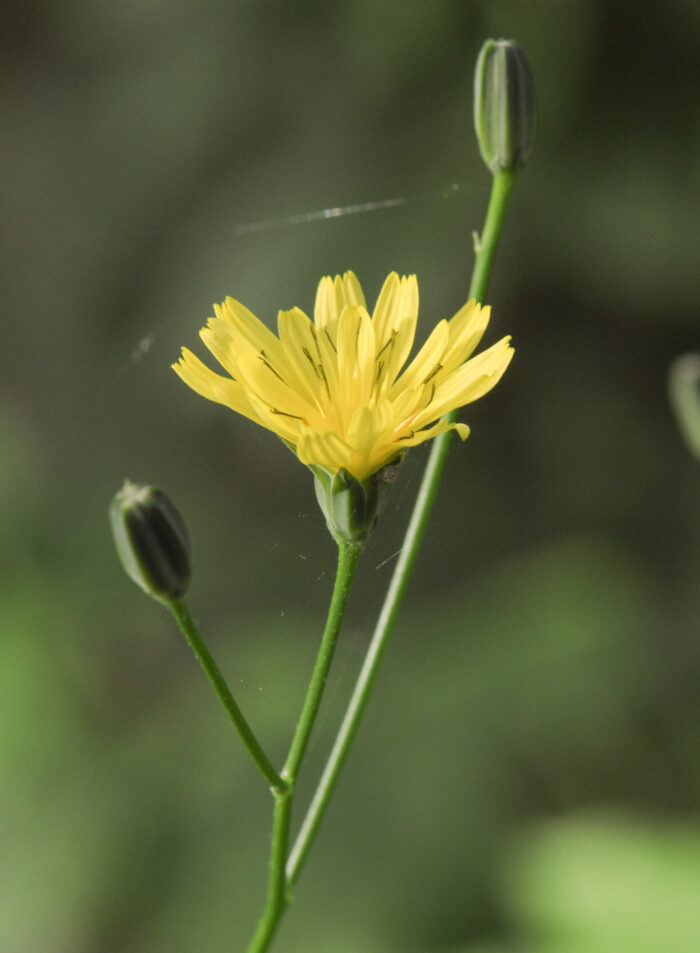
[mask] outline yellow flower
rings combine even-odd
[[[278,337],[238,301],[228,297],[200,333],[201,339],[231,377],[215,374],[185,347],[173,370],[198,394],[229,407],[279,435],[294,450],[302,463],[334,473],[344,470],[361,482],[408,449],[452,428],[465,440],[470,430],[466,425],[445,420],[446,414],[481,397],[497,383],[513,355],[507,336],[469,361],[488,324],[490,309],[470,300],[449,320],[441,320],[406,369],[400,373],[413,346],[418,314],[418,284],[415,276],[388,275],[370,318],[360,284],[352,271],[342,276],[321,278],[317,291],[313,322],[298,308],[278,313]]]

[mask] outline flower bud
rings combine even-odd
[[[669,398],[680,430],[690,451],[700,460],[700,353],[687,353],[677,358],[671,365],[669,371]]]
[[[475,74],[474,117],[476,133],[482,158],[493,174],[499,171],[515,171],[526,163],[531,150],[535,124],[535,97],[533,77],[524,51],[518,43],[505,40],[487,40],[482,47],[477,62]]]
[[[118,555],[126,572],[147,594],[162,601],[179,598],[184,594],[188,586],[190,574],[190,548],[187,530],[181,517],[167,496],[157,487],[136,485],[127,480],[110,504],[110,521]]]
[[[397,476],[398,459],[363,481],[359,481],[343,470],[336,473],[331,473],[318,466],[309,467],[314,474],[316,495],[331,534],[338,543],[363,544],[376,524],[378,513],[383,501],[384,492]]]

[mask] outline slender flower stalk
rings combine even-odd
[[[256,765],[269,784],[273,793],[277,797],[284,794],[288,788],[288,784],[278,773],[265,753],[236,702],[219,668],[199,632],[183,599],[165,600],[175,619],[240,737]]]

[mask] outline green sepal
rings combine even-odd
[[[161,601],[182,598],[188,586],[190,577],[190,546],[188,532],[180,515],[165,493],[157,487],[134,484],[127,480],[110,504],[109,513],[112,531],[118,555],[125,571],[147,594]]]
[[[359,481],[344,470],[332,473],[315,464],[308,467],[313,471],[316,495],[331,534],[337,542],[362,546],[374,528],[388,488],[396,479],[401,456],[363,481]]]

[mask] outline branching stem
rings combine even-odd
[[[287,789],[276,795],[273,820],[267,896],[265,906],[247,953],[264,953],[268,948],[289,900],[289,884],[285,872],[288,852],[289,832],[294,786],[319,708],[345,610],[361,546],[340,542],[339,546],[337,572],[326,624],[316,662],[282,774]]]

